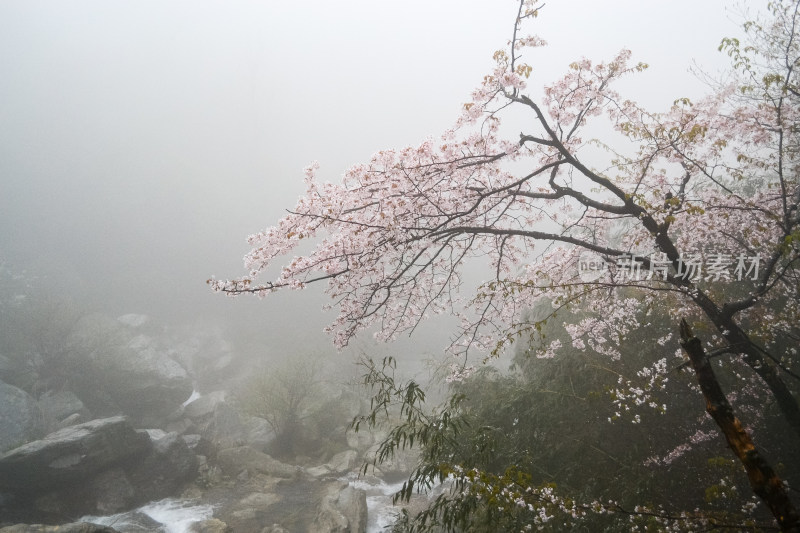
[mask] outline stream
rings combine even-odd
[[[128,512],[105,516],[84,516],[78,520],[113,527],[121,533],[190,533],[190,528],[193,523],[212,518],[214,513],[213,504],[199,504],[194,500],[186,500],[170,498],[153,502]],[[392,504],[392,495],[402,488],[403,481],[390,484],[378,478],[360,479],[354,475],[344,478],[353,488],[365,490],[368,513],[367,533],[383,533],[386,527],[392,524],[397,510]]]

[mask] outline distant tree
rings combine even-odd
[[[301,430],[304,413],[317,396],[319,385],[319,364],[310,358],[288,359],[280,364],[262,366],[254,371],[244,384],[238,396],[239,401],[244,411],[251,415],[265,419],[275,435],[275,453],[284,456],[290,455],[301,439]]]
[[[682,344],[709,410],[747,471],[753,489],[770,509],[781,529],[796,532],[800,519],[781,481],[741,427],[708,361],[740,358],[750,370],[747,386],[766,391],[794,432],[794,450],[800,450],[800,408],[796,396],[800,307],[800,186],[798,182],[800,93],[797,70],[800,60],[798,0],[781,0],[768,3],[769,19],[744,24],[746,40],[724,39],[720,48],[732,58],[731,82],[716,85],[708,97],[696,102],[680,97],[667,112],[655,113],[618,94],[617,81],[648,68],[645,63],[630,64],[631,53],[625,49],[608,62],[575,61],[565,75],[551,84],[537,78],[521,53],[546,44],[539,37],[522,35],[524,22],[539,15],[539,2],[521,0],[508,49],[495,52],[496,67],[475,91],[452,129],[415,147],[381,151],[368,162],[348,169],[341,184],[318,183],[315,164],[306,169],[307,193],[277,225],[250,237],[253,249],[246,258],[249,276],[232,280],[209,280],[213,289],[230,294],[253,293],[263,296],[284,287],[298,289],[323,280],[339,314],[329,328],[337,346],[344,346],[360,331],[373,327],[384,341],[413,330],[430,313],[452,313],[461,318],[461,331],[452,345],[452,379],[462,379],[474,373],[467,354],[498,355],[515,339],[535,335],[561,312],[580,309],[564,327],[570,338],[548,342],[539,355],[553,358],[565,350],[587,350],[605,355],[612,364],[623,356],[621,347],[632,334],[646,332],[653,343],[666,342],[681,355],[675,325],[683,319]],[[462,268],[472,258],[489,256],[494,275],[469,301],[460,298]],[[276,258],[287,254],[305,239],[317,239],[314,251],[286,263],[277,281],[256,280]],[[647,322],[646,311],[654,306],[667,310],[672,325]],[[618,394],[647,406],[647,391],[634,385]],[[512,133],[501,122],[508,115],[525,118],[526,131]],[[524,312],[546,301],[551,308],[545,316],[528,321]],[[647,370],[654,381],[664,377],[670,365],[660,360]],[[478,486],[479,475],[461,475],[464,486]],[[526,92],[531,81],[543,90],[539,100]],[[590,131],[608,131],[603,140],[592,139]]]

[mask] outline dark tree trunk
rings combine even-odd
[[[681,320],[681,345],[689,357],[706,402],[706,409],[723,432],[730,447],[745,467],[752,489],[768,507],[779,524],[781,531],[787,532],[800,533],[800,516],[789,498],[782,480],[777,475],[772,467],[755,447],[751,438],[734,414],[733,410],[719,384],[700,341],[692,332],[686,321]]]

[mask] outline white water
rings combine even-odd
[[[193,523],[208,519],[213,516],[213,505],[194,505],[193,502],[168,498],[148,504],[133,511],[103,517],[93,516],[84,516],[79,520],[112,527],[123,533],[153,532],[152,524],[143,523],[141,514],[160,525],[156,531],[163,533],[189,533],[189,528]]]
[[[400,508],[392,505],[392,496],[402,488],[403,481],[393,484],[389,484],[378,478],[358,478],[354,476],[345,478],[353,488],[365,490],[368,513],[367,533],[385,533],[385,528],[393,524]]]
[[[191,403],[195,400],[201,397],[200,393],[196,390],[193,390],[193,391],[189,398],[182,403],[182,407],[184,407]]]

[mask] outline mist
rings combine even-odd
[[[240,374],[267,361],[274,363],[322,354],[329,365],[349,365],[358,353],[391,354],[414,361],[410,373],[428,372],[418,362],[440,357],[451,336],[449,317],[421,326],[414,336],[391,346],[375,346],[370,338],[358,339],[346,354],[336,354],[322,328],[333,318],[319,310],[327,300],[322,287],[271,295],[263,301],[253,297],[226,298],[209,290],[206,279],[240,277],[247,236],[275,223],[303,192],[303,167],[319,160],[323,180],[336,182],[350,165],[366,160],[377,150],[415,144],[450,127],[472,91],[493,68],[492,52],[508,45],[516,13],[516,3],[486,0],[307,2],[210,1],[11,0],[0,3],[0,268],[21,281],[7,297],[38,295],[69,302],[78,315],[146,315],[160,325],[218,331],[232,345],[225,349],[241,359]],[[643,2],[635,0],[605,2],[548,2],[534,28],[551,46],[529,53],[534,75],[551,82],[582,56],[603,61],[626,46],[651,69],[626,83],[624,90],[651,108],[665,109],[679,96],[697,97],[707,91],[703,81],[689,71],[693,65],[713,76],[727,59],[716,50],[721,38],[736,31],[736,24],[721,16],[729,2]],[[480,283],[485,273],[477,263],[469,278]]]
[[[280,4],[271,2],[11,2],[0,4],[0,121],[0,257],[17,270],[29,270],[93,309],[114,314],[137,312],[172,321],[235,317],[291,337],[298,323],[303,323],[301,338],[326,323],[309,296],[294,294],[271,302],[231,301],[209,293],[204,282],[208,278],[240,275],[246,236],[274,223],[302,192],[302,168],[317,159],[326,178],[335,182],[347,167],[381,149],[415,143],[450,126],[469,93],[492,66],[491,54],[508,40],[515,8],[491,2],[410,2],[394,9],[376,2]],[[543,72],[560,73],[569,62],[583,55],[606,57],[625,45],[653,66],[639,87],[643,98],[666,104],[700,85],[686,70],[694,57],[706,65],[721,61],[714,53],[727,21],[712,30],[706,17],[684,18],[675,3],[659,6],[648,18],[662,22],[648,28],[625,27],[621,13],[643,13],[640,2],[619,3],[603,10],[588,1],[567,16],[559,5],[548,6],[539,31],[553,45],[540,53]],[[665,17],[679,20],[683,35],[669,35]],[[655,83],[667,76],[677,83],[667,91]],[[719,2],[703,6],[717,16]]]

